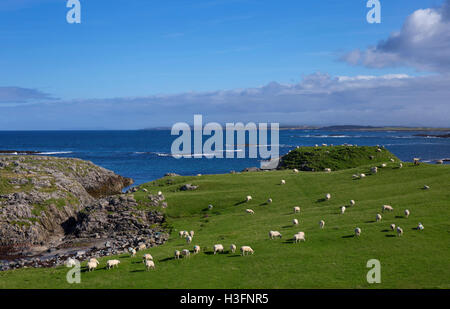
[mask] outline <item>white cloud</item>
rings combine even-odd
[[[440,8],[430,8],[417,10],[407,17],[400,31],[392,33],[389,38],[378,43],[376,46],[370,47],[365,50],[353,50],[342,57],[343,60],[352,65],[361,65],[373,68],[380,68],[400,66],[410,66],[422,71],[443,72],[450,72],[450,0],[446,0]]]

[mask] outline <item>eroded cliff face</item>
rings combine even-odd
[[[53,242],[57,244],[73,227],[74,221],[80,211],[93,204],[100,198],[121,193],[122,189],[132,184],[132,179],[123,177],[89,162],[77,159],[36,156],[0,156],[0,254],[6,251],[10,252],[32,246],[41,245],[51,246]]]

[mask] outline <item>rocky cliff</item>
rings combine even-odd
[[[123,177],[89,162],[77,159],[36,156],[0,156],[0,254],[7,252],[22,250],[39,245],[49,247],[60,242],[72,230],[79,213],[87,207],[97,203],[97,199],[121,193],[122,189],[132,184],[132,179]]]

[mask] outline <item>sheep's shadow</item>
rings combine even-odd
[[[384,236],[386,237],[395,237],[395,235],[389,234],[387,235]]]
[[[175,257],[169,257],[159,260],[159,262],[164,262],[172,260],[175,260]]]
[[[259,206],[265,206],[270,204],[268,202],[264,202],[264,203],[259,204]]]
[[[400,219],[405,217],[403,216],[396,215],[395,218]]]
[[[227,256],[229,258],[233,258],[242,256],[239,254],[233,254],[235,255],[231,255]]]
[[[321,199],[317,199],[316,202],[317,203],[321,203],[326,201],[328,199],[324,198],[319,198]]]
[[[246,200],[242,201],[241,201],[234,204],[234,206],[238,206],[242,204],[246,203]]]
[[[352,235],[347,235],[341,237],[343,238],[354,238],[355,236],[353,233]]]
[[[147,270],[132,270],[131,273],[145,272]]]
[[[375,220],[372,220],[368,221],[363,222],[365,223],[376,223],[376,221]]]
[[[294,243],[296,242],[292,239],[287,239],[285,240],[281,243],[290,244]]]
[[[214,252],[212,251],[204,251],[204,254],[209,255],[214,255]]]
[[[286,226],[282,226],[282,228],[289,228],[293,226],[291,225],[284,225]]]
[[[390,232],[392,230],[386,229],[382,230],[380,231],[382,232]]]

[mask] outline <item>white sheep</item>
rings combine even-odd
[[[379,148],[377,148],[377,152],[381,152],[383,151]]]
[[[236,249],[236,245],[235,244],[231,244],[230,247],[231,252],[234,253],[235,253]]]
[[[251,209],[246,209],[246,213],[253,214],[254,214],[254,211]]]
[[[72,258],[68,258],[65,262],[66,267],[72,267],[76,266],[77,262],[78,261]]]
[[[242,256],[247,255],[250,253],[253,255],[254,253],[254,251],[251,247],[247,246],[243,246],[240,248],[241,254]]]
[[[325,168],[324,171],[328,173],[330,173],[332,171],[331,168]]]
[[[148,272],[150,269],[150,268],[155,269],[155,264],[153,260],[146,260],[145,263],[145,265]]]
[[[224,248],[222,244],[215,244],[213,248],[214,250],[214,255],[218,252],[223,252],[224,250]]]
[[[96,261],[90,261],[87,263],[88,271],[91,271],[95,269],[95,267],[96,269],[99,263],[95,258],[94,260]]]
[[[188,249],[184,249],[181,251],[181,255],[186,256],[184,257],[189,257],[190,255],[190,251]]]
[[[179,250],[175,250],[174,255],[175,255],[175,259],[179,259],[180,257],[181,252]]]
[[[394,231],[396,226],[395,224],[391,224],[390,227],[392,231]]]
[[[298,232],[298,233],[294,235],[294,242],[296,243],[300,241],[306,241],[305,237],[305,233],[303,232]]]
[[[213,209],[214,206],[211,204],[209,204],[208,207],[209,210]]]
[[[107,263],[107,269],[110,269],[115,267],[116,266],[117,268],[120,262],[119,260],[115,259],[111,260],[108,260]]]
[[[252,196],[248,195],[246,198],[246,202],[248,202],[252,200]]]
[[[372,166],[371,171],[372,174],[376,174],[378,171],[378,167],[373,167]]]
[[[361,228],[357,227],[354,232],[355,232],[355,236],[359,237],[361,234]]]
[[[399,236],[399,237],[403,235],[403,229],[402,228],[398,226],[397,229],[397,236]]]
[[[354,175],[353,173],[352,178],[355,179],[359,178],[359,175],[355,174]]]
[[[381,166],[383,168],[387,167],[387,164],[386,163],[382,163]]]
[[[325,221],[324,220],[320,220],[319,225],[320,228],[323,229],[325,225]]]
[[[281,181],[281,185],[284,185],[286,182],[283,178]]]
[[[274,239],[275,237],[279,237],[280,239],[282,238],[282,234],[278,231],[269,231],[269,237],[270,239]]]
[[[420,158],[413,158],[414,165],[419,165],[420,164],[419,160],[420,162]]]
[[[185,231],[179,231],[179,237],[181,238],[185,235]]]
[[[445,162],[442,160],[438,160],[437,159],[436,164],[442,164]]]
[[[292,225],[298,225],[299,223],[298,219],[293,219],[292,223],[294,224]]]
[[[298,206],[296,206],[292,209],[294,209],[294,213],[299,213],[300,211],[300,207]]]
[[[360,174],[359,175],[360,178],[364,178],[367,176],[363,173],[362,173]]]
[[[135,257],[136,255],[136,251],[137,253],[136,249],[132,248],[129,248],[129,251],[131,255],[131,257]]]
[[[273,202],[272,198],[269,198],[267,202],[269,204]]]
[[[428,190],[430,189],[430,186],[426,185],[424,185],[423,189]]]
[[[293,170],[294,173],[299,173],[299,170],[295,168]]]
[[[146,253],[143,257],[143,263],[145,263],[145,261],[149,260],[153,260],[153,259],[152,255],[147,253],[147,255]]]
[[[341,208],[341,214],[344,214],[346,209],[345,205],[344,207],[343,205]]]
[[[192,229],[189,233],[189,237],[190,235],[193,239],[195,233]]]
[[[399,168],[403,168],[403,164],[401,163],[399,163]]]
[[[186,241],[188,244],[192,242],[192,237],[190,236],[188,236],[184,239],[186,239]]]
[[[196,254],[200,252],[200,246],[196,245],[194,247],[194,254]]]
[[[404,212],[406,218],[408,218],[410,214],[410,212],[407,208]]]
[[[160,191],[159,190],[157,194],[159,195],[157,196],[162,196],[162,192]]]
[[[390,158],[390,161],[393,163],[396,161],[392,158]]]
[[[423,224],[419,222],[418,227],[417,225],[417,230],[423,230],[424,228]]]
[[[140,244],[138,248],[139,251],[144,250],[146,249],[146,245],[144,244]]]
[[[323,147],[327,147],[327,144],[323,143],[322,145]]]
[[[383,205],[382,208],[382,212],[387,211],[392,211],[394,210],[392,206],[388,205]]]
[[[351,206],[355,206],[355,204],[356,204],[354,200],[350,200],[350,204]]]
[[[331,198],[331,194],[329,193],[328,193],[325,195],[325,199],[328,200],[332,199]]]
[[[376,222],[383,220],[382,219],[382,218],[381,214],[377,214],[376,217]]]

